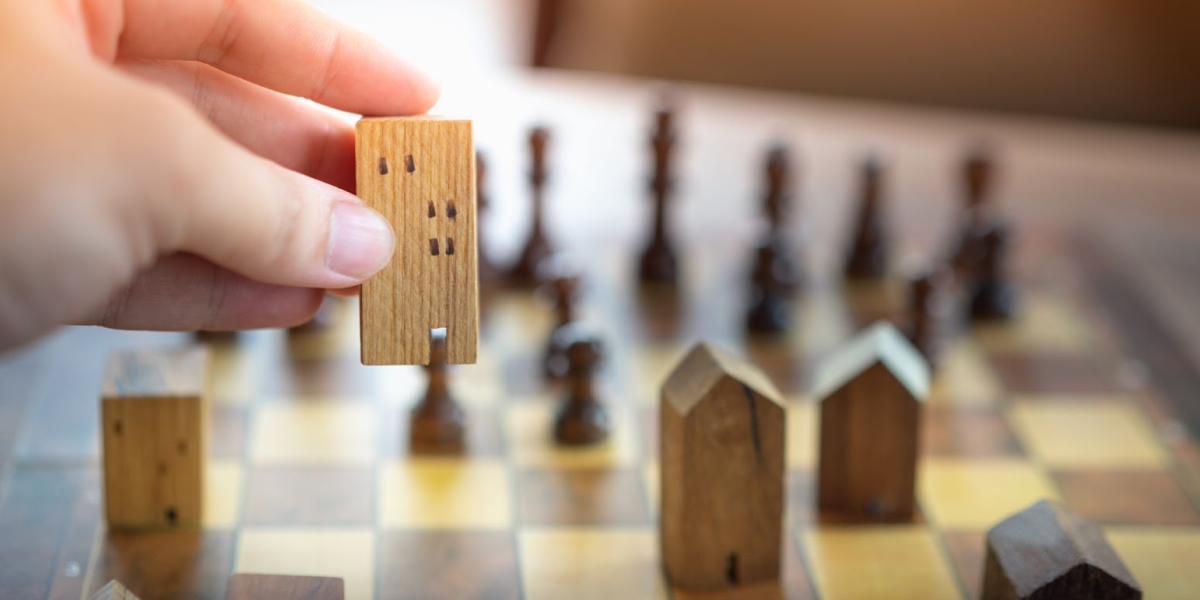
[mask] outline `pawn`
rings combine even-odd
[[[1011,283],[1006,281],[1003,266],[1009,239],[1009,229],[1004,223],[996,223],[982,238],[980,257],[977,273],[974,274],[969,306],[971,320],[980,321],[1001,321],[1010,319],[1015,312],[1016,298],[1016,291]]]
[[[530,233],[516,263],[510,272],[509,277],[513,284],[523,287],[532,287],[538,283],[538,274],[541,263],[552,254],[552,249],[544,231],[543,219],[544,193],[547,176],[545,161],[546,149],[550,132],[544,127],[536,127],[531,132],[529,141],[532,165],[530,175],[532,202],[532,212]]]
[[[789,323],[789,305],[786,292],[787,284],[782,281],[778,250],[774,244],[767,243],[760,246],[757,250],[755,263],[751,275],[751,300],[746,319],[747,328],[752,332],[773,334],[786,331]]]
[[[551,287],[554,297],[554,309],[556,321],[549,338],[544,359],[544,373],[549,378],[559,378],[565,375],[567,370],[567,353],[568,336],[563,333],[575,319],[575,303],[580,282],[578,275],[562,273],[552,278]]]
[[[925,357],[932,371],[939,362],[943,346],[944,312],[947,305],[952,272],[948,269],[932,269],[919,274],[910,281],[907,336],[914,346]]]
[[[570,339],[567,351],[568,368],[567,373],[570,383],[569,393],[556,416],[554,424],[554,437],[560,444],[575,446],[597,443],[607,438],[610,427],[607,411],[596,397],[594,389],[594,376],[603,356],[603,347],[598,338],[581,332],[575,325],[559,334]]]
[[[463,412],[450,393],[448,384],[446,339],[444,331],[435,331],[431,337],[430,362],[425,368],[428,378],[426,392],[419,404],[413,409],[410,430],[412,444],[417,447],[453,448],[462,444],[465,429]]]
[[[854,238],[845,271],[847,277],[853,279],[880,279],[886,274],[887,262],[887,251],[880,200],[883,165],[876,156],[868,156],[861,165],[862,179],[861,200]]]

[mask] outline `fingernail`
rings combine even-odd
[[[332,210],[327,256],[327,267],[338,274],[355,279],[364,279],[376,273],[390,261],[395,245],[394,234],[390,224],[378,213],[366,206],[349,202],[339,202]]]

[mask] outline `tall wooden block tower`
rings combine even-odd
[[[190,348],[182,350],[117,353],[110,358],[105,377],[101,405],[104,475],[107,519],[110,529],[145,528],[200,525],[204,490],[204,467],[207,454],[207,408],[205,396],[208,355],[204,348]]]
[[[363,365],[430,364],[430,330],[446,328],[447,363],[475,363],[478,338],[478,301],[475,158],[471,121],[422,116],[367,118],[358,121],[356,144],[358,196],[392,223],[396,238],[396,252],[390,264],[375,277],[363,284],[361,294],[361,357]]]
[[[880,321],[832,354],[818,369],[814,393],[820,404],[820,435],[818,473],[818,504],[821,511],[831,516],[863,521],[906,521],[912,519],[915,508],[915,484],[922,407],[929,390],[929,368],[923,357],[892,324]]]
[[[770,582],[779,577],[784,495],[785,447],[785,409],[774,386],[756,367],[702,343],[691,350],[663,385],[661,403],[661,541],[666,573],[675,587],[696,591],[717,590],[751,583]]]

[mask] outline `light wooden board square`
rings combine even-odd
[[[919,474],[919,500],[927,518],[947,529],[984,530],[1042,498],[1058,498],[1057,493],[1049,477],[1029,462],[1021,459],[997,458],[958,459],[954,458],[926,458],[921,462]]]
[[[240,512],[240,501],[243,496],[244,469],[239,462],[210,460],[207,464],[205,474],[206,478],[202,522],[204,529],[231,529],[237,525]]]
[[[261,464],[370,464],[375,456],[378,414],[375,405],[364,401],[348,400],[344,401],[306,401],[274,402],[262,406],[255,417],[251,442],[251,460]]]
[[[243,529],[238,541],[235,572],[342,577],[345,581],[345,600],[372,600],[374,596],[375,533],[367,528],[250,528]]]
[[[1200,528],[1156,528],[1114,527],[1106,530],[1109,541],[1141,585],[1145,598],[1155,600],[1193,600],[1200,589]]]
[[[950,344],[945,350],[941,363],[934,374],[930,391],[929,402],[935,405],[960,407],[969,406],[974,407],[994,405],[1002,395],[1002,388],[986,357],[977,345],[969,338],[963,337]]]
[[[1136,405],[1124,400],[1044,399],[1020,399],[1012,405],[1010,415],[1014,430],[1030,454],[1037,459],[1054,468],[1097,468],[1162,467],[1165,456],[1150,425]]]
[[[949,566],[934,536],[927,528],[919,526],[874,526],[870,527],[828,527],[803,533],[812,576],[820,597],[826,600],[955,600],[959,597]]]
[[[509,472],[504,463],[497,460],[473,459],[468,461],[451,458],[415,458],[399,461],[391,461],[379,467],[379,487],[381,491],[380,522],[383,527],[417,529],[495,529],[508,527],[512,522],[512,513]]]
[[[786,404],[786,435],[787,469],[810,469],[815,468],[819,443],[819,414],[818,405],[813,402],[789,398]]]
[[[1094,341],[1076,305],[1060,295],[1049,293],[1032,293],[1022,298],[1022,304],[1014,319],[1010,322],[980,325],[974,329],[975,336],[982,347],[991,352],[1011,353],[1040,352],[1050,351],[1088,353],[1094,348]]]
[[[551,468],[622,466],[634,466],[638,457],[636,425],[628,408],[611,403],[607,404],[611,424],[610,437],[602,443],[580,448],[570,448],[559,445],[553,438],[553,419],[559,400],[537,399],[513,404],[508,411],[506,425],[513,458],[516,464],[522,467],[533,466]]]
[[[525,528],[519,534],[518,541],[522,581],[526,600],[660,600],[666,598],[666,588],[662,577],[657,533],[649,528],[555,528]]]

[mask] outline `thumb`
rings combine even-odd
[[[186,149],[184,155],[167,167],[178,176],[158,179],[173,189],[160,190],[159,198],[170,198],[159,203],[160,230],[168,232],[165,250],[190,252],[245,276],[270,284],[318,288],[345,288],[358,285],[384,267],[393,255],[395,241],[391,224],[355,196],[340,189],[292,171],[249,152],[228,139],[187,107],[186,116],[177,115],[163,125],[181,129],[176,137]]]

